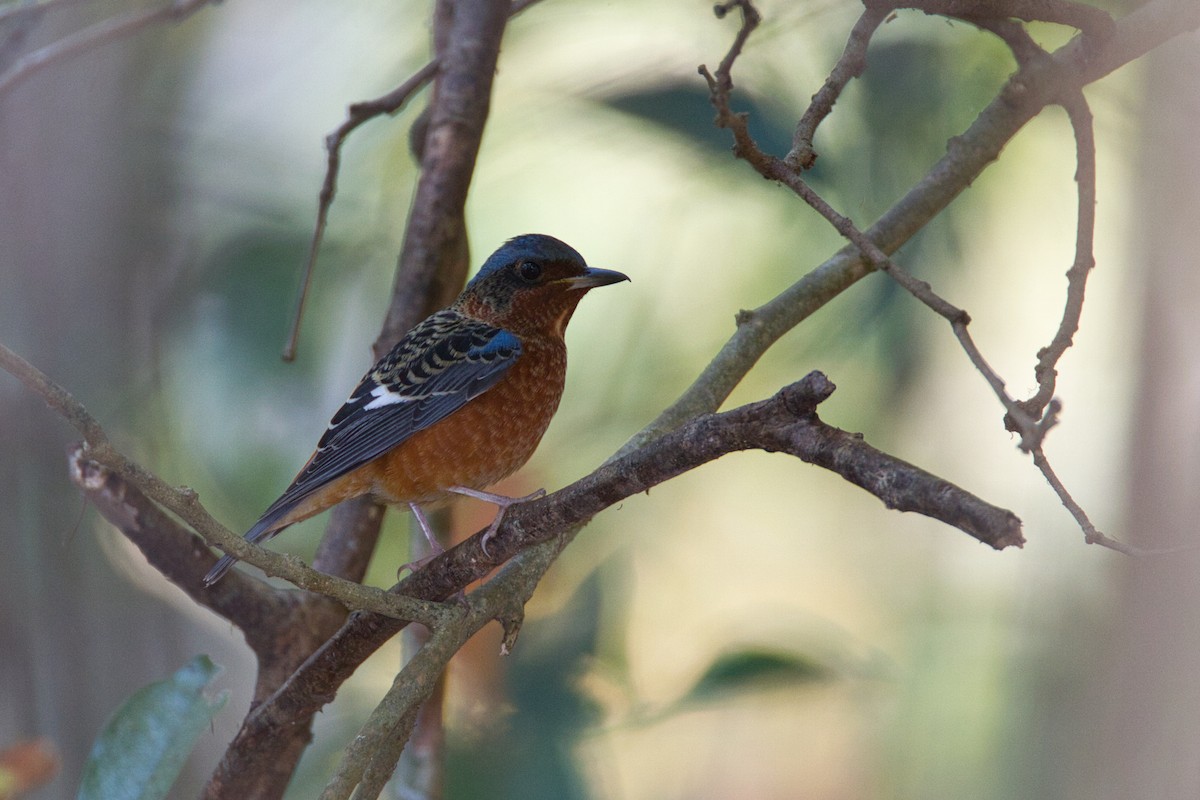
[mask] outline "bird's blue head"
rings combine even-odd
[[[561,334],[575,307],[587,290],[629,279],[625,274],[611,270],[589,268],[583,258],[575,249],[553,237],[540,234],[526,234],[512,238],[488,258],[455,303],[455,307],[466,314],[516,330],[552,329]]]
[[[587,266],[584,259],[576,250],[560,240],[550,236],[541,234],[523,234],[509,240],[497,250],[485,261],[477,275],[472,279],[471,284],[476,284],[514,264],[525,262],[544,264],[552,262],[577,265],[580,270],[586,270]]]

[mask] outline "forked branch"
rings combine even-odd
[[[886,272],[918,300],[947,320],[965,352],[1005,408],[1005,427],[1021,435],[1021,449],[1032,454],[1037,467],[1084,531],[1086,540],[1126,552],[1131,549],[1098,532],[1051,468],[1041,445],[1046,434],[1057,422],[1060,405],[1052,401],[1056,375],[1055,366],[1072,341],[1082,309],[1087,274],[1094,264],[1092,250],[1095,216],[1095,150],[1090,113],[1078,86],[1045,97],[1033,112],[1054,100],[1066,107],[1075,133],[1078,155],[1079,211],[1075,261],[1068,275],[1068,296],[1059,330],[1050,345],[1039,352],[1036,372],[1040,390],[1029,401],[1018,402],[1009,395],[1004,382],[986,360],[968,331],[969,315],[937,294],[927,282],[917,279],[898,266],[876,242],[826,202],[801,176],[800,169],[811,154],[811,138],[817,121],[824,117],[848,75],[861,63],[869,36],[878,24],[878,15],[903,5],[964,17],[961,4],[942,2],[918,4],[869,3],[833,73],[802,120],[797,143],[787,158],[781,160],[763,151],[749,134],[746,115],[731,111],[732,67],[761,18],[750,0],[735,0],[719,8],[718,17],[734,6],[743,9],[742,24],[715,74],[700,68],[709,85],[711,101],[717,112],[716,125],[732,131],[735,154],[753,166],[764,177],[784,184],[821,215],[855,247],[872,269]],[[1071,2],[1028,3],[1023,0],[1000,0],[972,5],[970,17],[1036,19],[1063,22],[1085,28],[1092,38],[1088,48],[1111,38],[1115,27],[1108,15]],[[1012,101],[1014,91],[1027,89],[1026,66],[1030,64],[1028,40],[1003,27],[1022,68],[1000,95]]]

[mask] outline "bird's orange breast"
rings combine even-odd
[[[524,353],[495,386],[436,424],[417,433],[392,450],[357,471],[372,482],[373,493],[388,503],[429,503],[447,499],[446,487],[457,486],[484,489],[513,473],[530,459],[558,407],[565,381],[566,349],[561,337],[527,337],[523,342]]]

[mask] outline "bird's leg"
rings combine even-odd
[[[422,567],[438,555],[444,552],[444,548],[437,539],[426,515],[419,505],[410,502],[408,505],[431,548],[431,553],[426,556],[406,563],[400,566],[397,571],[397,577],[406,569],[414,572]]]
[[[490,539],[494,537],[508,508],[513,505],[543,497],[546,493],[545,489],[539,489],[532,493],[519,497],[512,497],[459,486],[448,487],[448,491],[491,503],[498,506],[498,512],[480,542],[484,554],[490,556],[487,546]]]
[[[435,536],[430,523],[423,510],[415,503],[408,503],[409,506],[423,533],[430,545],[432,551],[435,555],[444,552],[444,548]]]

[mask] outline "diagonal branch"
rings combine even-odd
[[[1086,36],[1103,39],[1111,35],[1115,24],[1111,16],[1100,8],[1071,0],[901,0],[897,2],[874,0],[865,0],[870,5],[881,5],[890,9],[911,8],[920,10],[927,14],[970,19],[1016,19],[1026,22],[1046,22],[1074,27]]]
[[[742,25],[715,75],[702,66],[699,70],[709,83],[711,100],[717,111],[716,125],[732,131],[735,154],[749,163],[764,177],[784,184],[818,212],[856,248],[872,269],[886,272],[914,296],[948,322],[972,364],[981,373],[1006,410],[1005,426],[1021,435],[1021,449],[1034,455],[1036,466],[1084,531],[1086,540],[1129,552],[1129,548],[1098,532],[1052,470],[1041,446],[1045,435],[1057,421],[1058,403],[1045,417],[1040,414],[1053,395],[1056,362],[1070,345],[1081,314],[1086,276],[1094,264],[1092,253],[1095,196],[1094,145],[1090,113],[1079,88],[1065,89],[1064,100],[1048,95],[1039,98],[1039,108],[1056,100],[1069,110],[1079,153],[1080,210],[1075,263],[1069,273],[1068,299],[1059,331],[1051,345],[1040,352],[1038,368],[1039,391],[1028,403],[1018,403],[1009,395],[1001,378],[988,364],[968,331],[969,315],[935,293],[928,283],[915,278],[896,265],[876,242],[828,204],[803,179],[795,167],[762,151],[748,132],[746,115],[733,113],[729,105],[733,84],[730,70],[760,18],[749,0],[736,0],[743,11]],[[1022,58],[1027,43],[1017,37],[1013,48],[1022,66],[998,97],[1012,103],[1029,88],[1023,73],[1041,70],[1043,63]],[[1025,7],[1020,0],[1011,3],[999,2],[993,5],[1006,8]],[[1102,39],[1108,39],[1112,31],[1104,27]],[[1093,37],[1088,46],[1098,46]]]
[[[314,571],[298,560],[251,545],[216,521],[201,504],[194,490],[173,487],[116,449],[94,417],[72,395],[4,345],[0,344],[0,367],[19,379],[82,434],[87,444],[74,447],[71,452],[72,478],[85,491],[106,493],[135,512],[149,514],[151,501],[177,515],[206,540],[261,568],[270,575],[283,578],[296,585],[338,600],[351,609],[362,608],[434,626],[444,616],[438,607],[400,600],[376,589]],[[212,564],[211,554],[190,544],[187,548],[191,577],[173,559],[180,554],[166,547],[160,561],[167,576],[184,580],[181,584],[198,603],[215,607],[208,592],[198,592],[191,584]],[[237,624],[246,619],[236,615],[228,617]],[[129,519],[123,510],[116,514],[122,521]],[[97,495],[98,507],[109,507]],[[149,554],[153,563],[159,555]],[[261,619],[255,614],[249,622]],[[231,611],[226,604],[219,607]]]
[[[815,372],[766,400],[719,414],[704,415],[638,449],[611,460],[590,475],[542,499],[511,507],[485,554],[480,545],[482,531],[434,559],[428,566],[394,586],[392,590],[428,600],[441,600],[481,577],[518,553],[543,565],[523,579],[505,578],[508,596],[528,596],[540,576],[578,529],[600,511],[725,454],[750,448],[785,453],[831,470],[880,497],[887,506],[929,515],[956,527],[996,549],[1022,544],[1019,520],[1010,512],[989,504],[946,481],[871,447],[861,437],[829,426],[817,419],[815,408],[835,390],[823,374]],[[403,623],[368,614],[355,614],[274,696],[253,711],[242,730],[247,737],[301,723],[332,699],[338,687],[362,661],[401,629]],[[461,619],[438,630],[457,631],[464,623]]]
[[[178,22],[218,0],[174,0],[168,4],[154,8],[127,13],[104,20],[46,45],[19,58],[6,72],[0,73],[0,99],[19,84],[41,69],[88,51],[137,33],[155,24],[166,22]]]
[[[887,5],[868,5],[851,30],[845,48],[820,90],[813,96],[812,101],[801,117],[794,132],[792,148],[784,158],[785,163],[797,169],[807,170],[813,166],[817,157],[814,149],[813,140],[817,128],[831,112],[842,91],[851,79],[861,76],[866,68],[866,52],[871,38],[875,31],[892,11]]]

